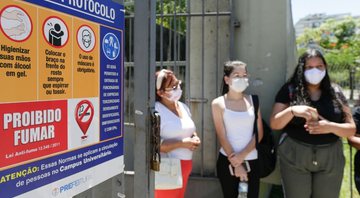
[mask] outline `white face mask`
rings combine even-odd
[[[313,85],[316,85],[320,83],[325,76],[326,74],[326,70],[320,70],[316,68],[311,69],[307,70],[304,72],[305,78],[305,80],[309,83]]]
[[[248,82],[248,78],[242,77],[236,77],[232,79],[232,84],[230,86],[231,89],[236,92],[242,92],[247,88],[249,84]]]
[[[181,88],[177,88],[177,89],[169,91],[169,94],[170,96],[166,98],[172,101],[177,101],[181,98],[182,94],[182,92]]]

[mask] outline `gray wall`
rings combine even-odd
[[[245,0],[235,1],[235,14],[242,27],[235,30],[235,57],[247,63],[251,81],[251,85],[248,90],[249,93],[255,93],[259,95],[262,114],[267,122],[270,115],[275,96],[278,90],[291,74],[295,66],[296,60],[296,51],[295,38],[291,10],[291,0],[281,0],[275,1],[259,0],[257,1]],[[275,172],[263,181],[278,184],[280,184],[280,176],[277,168]]]
[[[235,57],[248,63],[248,69],[251,76],[252,83],[248,91],[252,93],[257,93],[260,97],[260,101],[262,106],[261,110],[266,118],[269,116],[274,97],[277,91],[287,78],[289,69],[291,73],[295,64],[295,42],[294,31],[292,23],[290,0],[282,0],[274,1],[260,0],[256,1],[246,0],[240,0],[235,5],[235,13],[241,24],[241,28],[236,29],[235,34]]]

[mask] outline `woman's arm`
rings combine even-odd
[[[316,109],[312,107],[304,105],[298,105],[290,106],[287,104],[279,103],[275,103],[273,109],[272,114],[270,118],[270,127],[275,130],[280,130],[284,128],[291,120],[294,116],[297,117],[301,117],[305,119],[306,120],[318,120],[319,115],[318,114]]]
[[[190,137],[186,138],[184,138],[184,139],[180,141],[178,140],[165,140],[161,143],[160,148],[160,152],[162,152],[166,153],[178,148],[187,148],[191,150],[195,150],[200,143],[201,142],[197,142]]]
[[[280,130],[284,128],[290,121],[294,116],[292,109],[288,104],[279,103],[275,103],[273,107],[272,113],[270,117],[270,127],[274,130]]]
[[[360,137],[355,136],[351,136],[346,139],[348,139],[348,143],[355,148],[359,150],[360,148]]]

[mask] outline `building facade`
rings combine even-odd
[[[301,18],[297,23],[296,21],[295,27],[296,37],[297,37],[304,33],[305,29],[309,28],[310,29],[317,28],[321,26],[321,24],[322,24],[328,20],[331,19],[338,21],[345,19],[347,17],[351,17],[351,15],[350,13],[338,14],[328,15],[324,13],[319,13],[317,14],[312,14],[305,16],[307,17]]]

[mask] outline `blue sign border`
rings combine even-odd
[[[124,29],[124,6],[118,3],[108,0],[87,0],[89,1],[79,0],[81,2],[81,6],[72,4],[73,0],[24,0],[27,2],[65,13],[95,22],[101,24],[120,29]],[[93,2],[93,6],[90,6],[90,1]],[[87,5],[85,2],[89,2]]]

